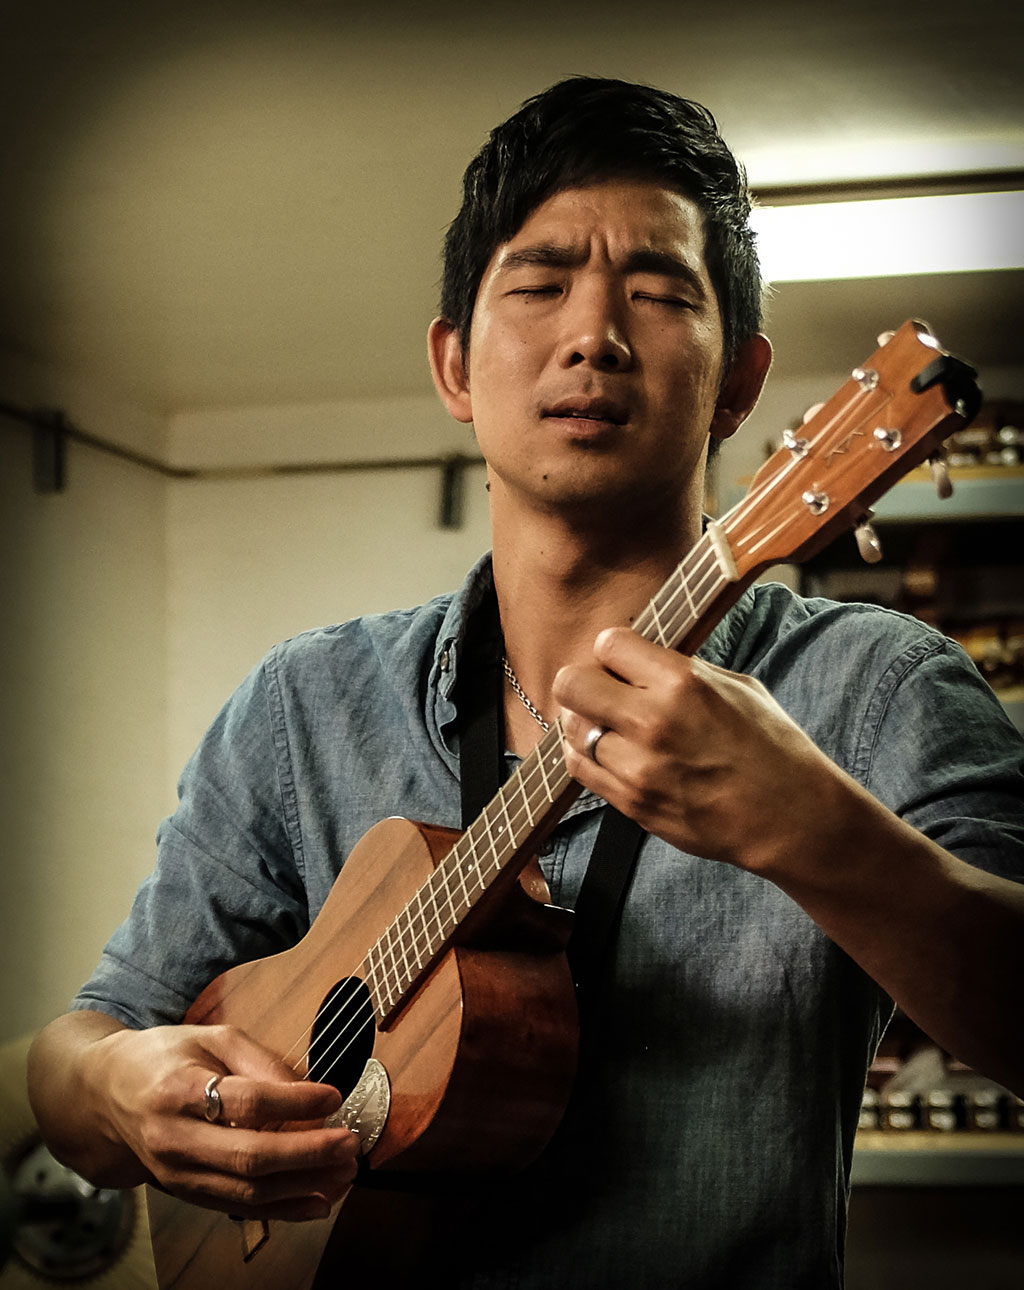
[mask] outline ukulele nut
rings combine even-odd
[[[819,490],[807,490],[802,495],[802,499],[814,515],[822,515],[827,511],[831,503],[830,497],[825,493]]]

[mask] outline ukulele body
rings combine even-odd
[[[548,892],[538,866],[532,861],[486,921],[478,920],[471,941],[450,947],[383,1030],[374,1025],[351,1050],[340,1088],[347,1099],[363,1073],[364,1055],[373,1057],[369,1111],[343,1107],[363,1141],[362,1183],[419,1190],[435,1175],[499,1176],[523,1168],[540,1153],[562,1118],[575,1073],[578,1032],[574,987],[564,952],[572,914],[545,903]],[[347,996],[360,990],[360,967],[368,951],[420,888],[459,834],[393,817],[372,828],[354,848],[313,926],[297,947],[229,970],[209,985],[186,1015],[190,1024],[227,1024],[239,1027],[305,1076],[312,1043],[311,1078],[339,1082],[320,1073],[355,1034],[349,1020],[332,1029],[319,1014],[341,985]],[[245,1224],[147,1189],[155,1264],[161,1290],[303,1289],[311,1285],[336,1216],[314,1223]],[[365,1201],[352,1193],[340,1210],[387,1212],[387,1195]],[[330,1248],[344,1262],[346,1241],[333,1240]],[[350,1101],[368,1101],[364,1084]]]

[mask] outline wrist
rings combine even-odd
[[[742,866],[762,876],[798,899],[803,895],[834,893],[848,882],[861,882],[866,866],[881,858],[885,850],[884,840],[900,821],[862,786],[812,745],[810,755],[803,760],[797,783],[782,803],[769,826],[752,829]]]
[[[122,1043],[136,1034],[114,1019],[99,1012],[81,1011],[57,1019],[37,1039],[30,1056],[29,1071],[30,1094],[36,1117],[48,1146],[58,1158],[96,1186],[131,1187],[146,1179],[146,1173],[118,1129],[114,1096],[116,1063]]]

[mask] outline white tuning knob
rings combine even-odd
[[[882,557],[882,550],[880,542],[876,533],[869,521],[865,519],[855,527],[855,537],[860,555],[867,563],[872,564],[878,563]]]
[[[932,479],[940,499],[945,500],[952,496],[953,488],[944,454],[941,450],[928,458]]]

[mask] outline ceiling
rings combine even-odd
[[[847,10],[799,0],[703,3],[516,0],[515,5],[290,1],[4,0],[0,22],[0,345],[20,355],[81,369],[157,412],[426,392],[423,336],[436,302],[439,242],[457,206],[461,171],[490,128],[528,96],[569,73],[600,74],[647,81],[707,102],[755,185],[1024,166],[1024,19],[999,0],[865,0]],[[780,286],[768,320],[783,371],[795,371],[864,349],[864,338],[915,313],[931,322],[944,342],[985,363],[1024,364],[1024,274],[1005,273]]]

